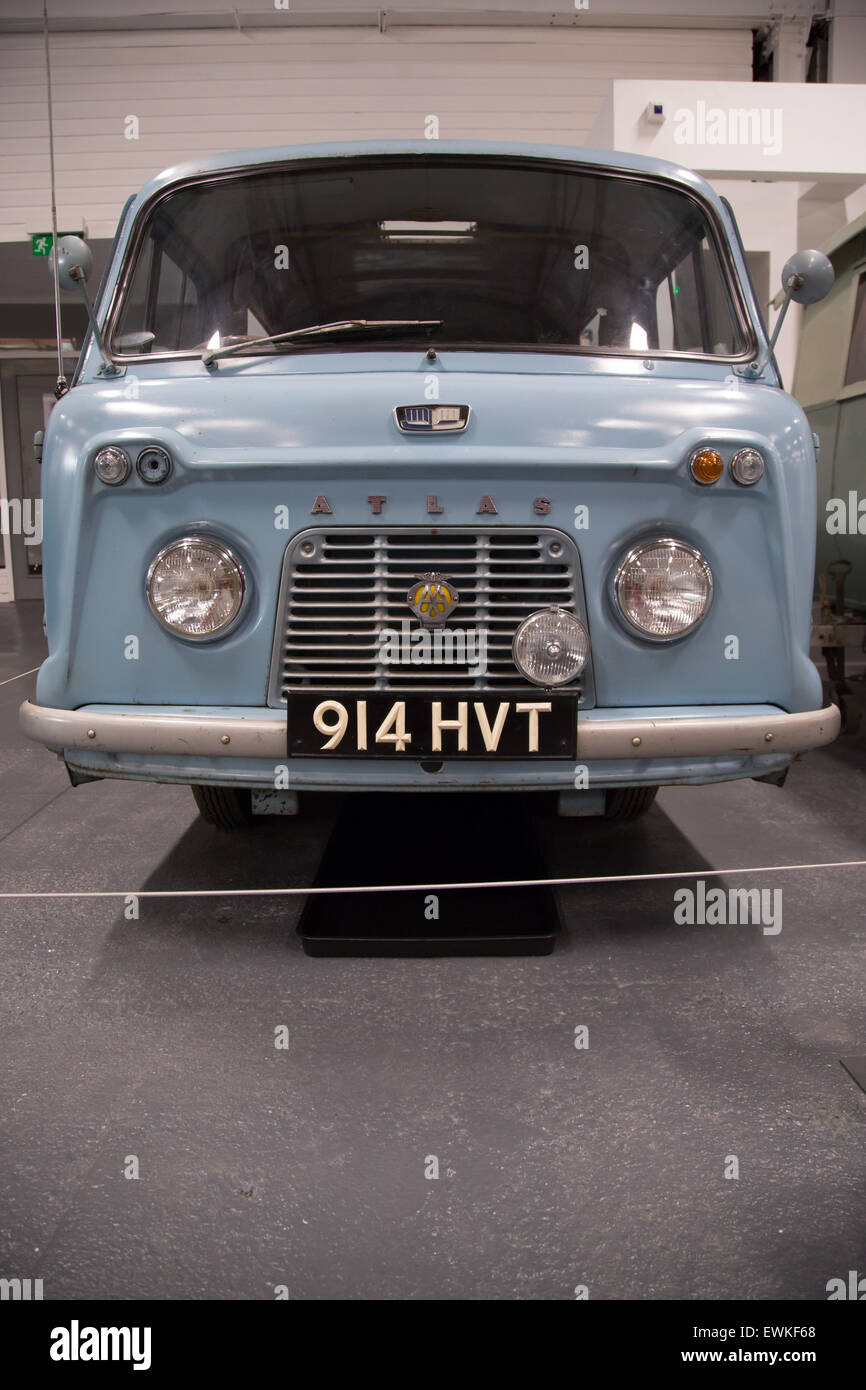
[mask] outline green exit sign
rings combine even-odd
[[[51,233],[43,234],[32,234],[31,239],[32,255],[36,257],[49,255],[52,247],[53,238]],[[67,231],[58,233],[60,237],[69,236],[75,236],[83,239],[83,231],[79,231],[71,232]]]

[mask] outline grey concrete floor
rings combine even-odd
[[[295,935],[297,900],[186,899],[142,901],[140,921],[126,921],[119,900],[2,900],[0,1275],[43,1278],[46,1299],[270,1299],[281,1284],[297,1299],[572,1299],[579,1284],[595,1299],[826,1299],[826,1281],[866,1267],[866,1100],[838,1059],[865,1055],[863,869],[747,876],[724,885],[783,889],[783,930],[773,937],[756,926],[676,926],[672,883],[654,882],[561,890],[565,932],[553,956],[533,959],[327,960],[306,958]],[[326,805],[298,823],[278,821],[226,838],[199,822],[188,790],[108,781],[71,790],[61,764],[17,733],[17,704],[32,692],[43,645],[38,604],[0,605],[0,724],[0,889],[190,888],[310,883],[332,822]],[[750,782],[663,792],[649,816],[630,828],[538,815],[550,874],[628,873],[866,859],[862,806],[866,740],[857,735],[797,765],[783,790]],[[575,1027],[588,1027],[589,1048],[575,1049]],[[289,1028],[289,1050],[273,1046],[280,1025]],[[724,1177],[735,1155],[740,1178]],[[134,1155],[140,1177],[123,1175]]]

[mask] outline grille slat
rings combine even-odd
[[[337,530],[311,528],[290,541],[284,563],[269,696],[271,706],[285,705],[290,689],[350,690],[471,689],[492,691],[529,685],[512,664],[511,645],[514,630],[527,614],[555,603],[586,620],[578,551],[570,537],[552,528],[464,528],[459,531],[440,528]],[[383,627],[412,635],[421,629],[405,600],[412,579],[430,570],[450,576],[461,598],[444,631],[480,629],[486,633],[486,674],[472,675],[473,663],[396,664],[385,661],[380,637]],[[573,685],[581,693],[581,703],[591,703],[592,681],[589,667]],[[454,654],[472,657],[472,648]]]

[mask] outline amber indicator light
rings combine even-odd
[[[723,459],[718,452],[712,449],[701,449],[694,454],[690,461],[690,469],[693,476],[698,483],[705,485],[716,483],[722,475],[725,467]]]

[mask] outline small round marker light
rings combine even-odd
[[[702,485],[710,485],[716,483],[724,472],[724,461],[718,452],[709,448],[705,448],[693,453],[689,465],[693,478]]]
[[[758,450],[751,448],[744,448],[736,453],[731,461],[731,473],[736,482],[744,486],[749,486],[758,482],[763,475],[765,466],[763,457]]]
[[[111,486],[117,486],[125,482],[131,471],[131,461],[123,450],[114,446],[107,446],[98,451],[93,461],[95,474],[105,484]]]

